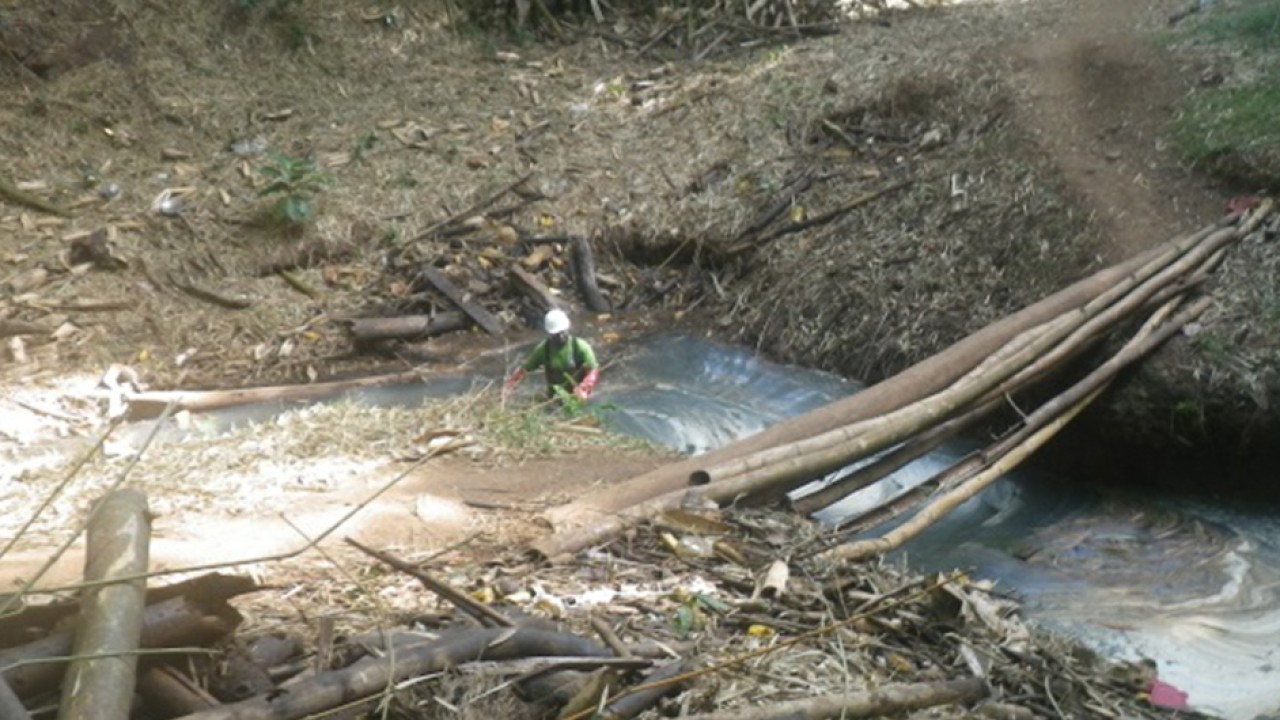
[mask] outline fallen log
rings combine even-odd
[[[188,720],[292,720],[321,712],[377,694],[402,681],[469,662],[505,660],[542,656],[557,657],[612,657],[611,651],[581,637],[529,627],[472,629],[448,633],[436,640],[418,645],[399,647],[392,656],[363,658],[347,668],[318,674],[297,684],[240,702],[185,716]]]
[[[145,580],[135,580],[92,587],[86,591],[75,633],[73,656],[64,679],[59,718],[65,720],[95,719],[110,720],[128,717],[136,681],[137,653],[141,635],[145,598]],[[87,528],[85,581],[92,582],[145,574],[149,564],[150,523],[145,494],[132,488],[112,492],[100,499]]]
[[[589,241],[585,237],[579,236],[573,236],[570,240],[572,264],[575,279],[575,283],[587,306],[592,312],[603,313],[611,311],[612,305],[601,292],[597,283],[596,270],[593,254]]]
[[[227,603],[225,597],[205,595],[201,597],[179,596],[148,606],[143,615],[139,646],[145,648],[187,647],[206,646],[232,632],[242,619],[238,612]],[[55,689],[63,678],[67,656],[71,654],[74,637],[71,632],[62,632],[25,645],[0,652],[0,675],[20,698],[29,698]]]
[[[864,717],[885,717],[941,705],[972,703],[988,696],[989,690],[985,680],[978,678],[921,683],[886,684],[874,690],[826,695],[762,706],[758,705],[734,708],[718,712],[685,716],[684,720],[792,720],[799,718],[806,720],[825,720],[829,718]]]
[[[824,552],[818,557],[831,561],[855,561],[882,554],[897,548],[1018,465],[1053,436],[1107,388],[1120,371],[1153,350],[1208,308],[1210,300],[1202,299],[1166,321],[1167,313],[1176,303],[1176,299],[1156,313],[1123,348],[1080,381],[1027,416],[1020,430],[994,446],[989,456],[984,456],[982,471],[958,485],[908,521],[880,537],[847,543]]]
[[[508,269],[508,273],[512,286],[519,292],[530,299],[539,310],[544,312],[554,308],[566,309],[561,301],[537,278],[519,266],[511,265]]]
[[[461,312],[452,311],[431,315],[415,315],[396,317],[374,318],[351,318],[343,321],[356,344],[388,340],[411,340],[432,337],[463,329],[471,323],[470,319]]]
[[[270,386],[224,390],[198,391],[151,391],[127,394],[123,397],[129,403],[126,420],[150,419],[156,417],[172,402],[175,411],[204,412],[247,404],[278,401],[310,401],[329,397],[345,391],[360,388],[369,388],[423,381],[422,373],[416,369],[393,374],[347,380],[301,385]]]
[[[494,335],[502,335],[503,327],[500,321],[480,305],[468,299],[465,294],[438,270],[428,266],[422,270],[419,276],[435,288],[461,310],[469,316],[474,322],[488,333]]]

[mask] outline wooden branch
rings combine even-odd
[[[367,657],[346,668],[323,673],[262,696],[187,716],[184,720],[292,720],[323,712],[343,704],[381,693],[390,685],[468,662],[508,660],[529,657],[611,657],[609,650],[577,636],[528,627],[471,629],[447,633],[436,640],[397,648],[393,656]]]
[[[734,708],[718,712],[685,716],[684,720],[825,720],[829,718],[872,717],[896,716],[906,712],[944,705],[973,703],[987,696],[989,692],[986,682],[980,678],[918,683],[899,683],[887,684],[873,690],[826,695],[762,706],[756,705]]]
[[[352,318],[344,321],[356,343],[363,343],[390,340],[410,340],[433,337],[466,328],[471,324],[471,320],[460,311],[452,311],[431,315],[417,315],[381,318]]]
[[[73,216],[70,211],[59,206],[18,188],[4,177],[0,175],[0,197],[8,200],[13,203],[24,206],[61,217],[68,218]]]
[[[802,221],[790,224],[762,236],[758,239],[736,244],[728,248],[724,254],[729,257],[734,257],[750,249],[755,249],[782,236],[829,223],[858,208],[896,191],[912,185],[917,179],[912,177],[899,180],[884,187],[864,194],[835,209]]]
[[[730,247],[745,246],[748,242],[780,216],[793,206],[799,195],[807,191],[814,184],[812,175],[805,173],[783,189],[784,196],[772,206],[764,211],[754,222],[737,235]]]
[[[654,706],[663,698],[681,691],[689,683],[680,681],[669,682],[673,679],[685,674],[691,665],[686,661],[676,661],[665,665],[648,674],[635,691],[609,703],[598,715],[599,720],[630,720]]]
[[[449,226],[465,221],[499,200],[504,196],[530,179],[534,173],[527,173],[500,190],[463,210],[445,219],[433,224],[413,237],[410,242],[418,242],[428,238],[436,232]]]
[[[882,554],[900,546],[1018,465],[1053,436],[1108,387],[1110,383],[1121,370],[1153,350],[1208,308],[1210,301],[1203,298],[1165,323],[1166,314],[1178,301],[1173,300],[1154,315],[1123,348],[1080,381],[1039,408],[1025,419],[1021,429],[994,446],[990,458],[984,458],[984,470],[941,497],[910,520],[881,537],[844,544],[823,553],[820,557],[834,561],[855,561]]]
[[[60,720],[113,720],[129,717],[136,679],[137,651],[140,642],[145,604],[145,581],[138,580],[96,587],[86,592],[76,630],[72,661],[68,667],[58,716]],[[145,493],[132,489],[120,489],[103,497],[87,528],[85,580],[90,582],[137,575],[147,572],[149,557],[150,524]]]
[[[276,274],[282,279],[293,289],[309,298],[315,299],[319,294],[316,290],[307,284],[295,273],[284,268],[276,270]]]
[[[170,274],[169,279],[170,283],[193,298],[233,310],[240,310],[247,309],[253,306],[254,302],[248,299],[231,297],[178,280],[174,275]]]
[[[483,329],[491,335],[502,335],[503,327],[499,320],[478,304],[467,299],[464,293],[438,270],[428,266],[422,270],[421,277],[433,286],[442,294],[469,316]]]
[[[566,309],[561,300],[557,297],[535,276],[514,264],[508,268],[508,276],[513,287],[519,292],[531,300],[538,309],[544,312],[554,308]]]
[[[483,625],[493,627],[514,627],[515,623],[509,618],[467,595],[456,590],[417,567],[388,553],[370,548],[351,538],[345,538],[346,543],[384,563],[419,580],[426,588],[439,595],[474,618]]]
[[[37,335],[47,335],[52,332],[50,329],[39,324],[17,320],[4,319],[0,319],[0,338],[5,338],[14,336]]]
[[[611,311],[612,305],[601,292],[597,284],[595,263],[589,241],[583,236],[574,236],[571,240],[571,255],[576,284],[588,308],[592,311],[598,313],[603,313]]]

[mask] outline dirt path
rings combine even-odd
[[[1028,31],[1029,40],[1014,49],[1022,92],[1021,117],[1063,173],[1066,182],[1096,213],[1110,240],[1104,260],[1119,260],[1185,230],[1201,226],[1220,211],[1223,195],[1183,169],[1160,135],[1177,102],[1191,88],[1199,73],[1179,66],[1149,38],[1165,17],[1168,4],[1146,0],[1084,0],[1051,8],[1041,28]]]

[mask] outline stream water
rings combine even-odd
[[[1033,467],[1000,480],[905,547],[900,555],[920,570],[963,568],[1020,596],[1030,620],[1070,635],[1112,658],[1156,660],[1161,679],[1186,692],[1192,708],[1235,720],[1280,712],[1280,507],[1230,506],[1174,497],[1127,494]],[[623,355],[602,384],[597,400],[617,407],[609,413],[615,427],[690,453],[702,452],[750,434],[784,418],[806,412],[860,388],[833,375],[761,361],[749,351],[685,336],[666,335],[648,339]],[[955,442],[906,467],[893,476],[817,514],[820,520],[834,521],[904,491],[946,467],[970,448]]]
[[[1246,720],[1280,712],[1280,507],[1234,506],[1166,496],[1136,496],[1032,467],[998,481],[905,547],[899,555],[921,571],[963,568],[1019,596],[1031,621],[1070,635],[1107,656],[1127,660],[1156,660],[1161,679],[1186,692],[1192,708],[1233,720]],[[609,365],[593,402],[608,407],[603,413],[614,428],[693,454],[702,453],[859,390],[860,386],[829,374],[762,361],[749,351],[679,334],[661,334],[609,352]],[[962,455],[969,448],[957,442],[916,461],[889,478],[817,514],[820,520],[832,521],[914,486]],[[502,374],[501,359],[493,358],[474,366],[474,375],[434,379],[423,385],[360,391],[343,397],[379,405],[418,406],[426,396],[446,396],[466,391],[478,380],[491,383]],[[218,413],[222,423],[262,418],[281,409],[277,406],[244,408]]]

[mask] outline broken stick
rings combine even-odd
[[[477,303],[470,301],[465,294],[438,270],[433,267],[425,267],[420,275],[472,319],[478,325],[488,333],[494,335],[502,335],[503,327],[499,320]]]

